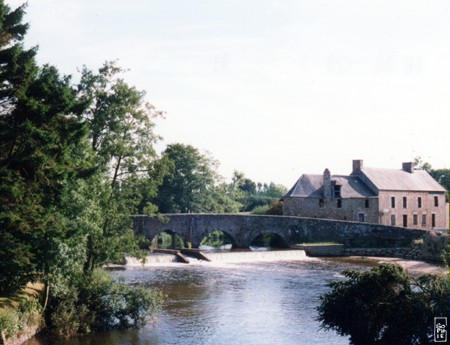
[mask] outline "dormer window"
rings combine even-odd
[[[336,198],[340,198],[341,196],[341,185],[333,185],[334,191],[334,197]]]

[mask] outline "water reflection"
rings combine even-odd
[[[129,284],[139,284],[160,288],[168,297],[167,302],[161,314],[142,328],[138,330],[117,331],[80,337],[64,341],[43,337],[27,342],[27,345],[58,345],[62,344],[77,345],[105,344],[120,345],[136,344],[161,345],[194,345],[247,344],[251,345],[296,344],[348,344],[348,340],[333,333],[320,330],[316,319],[316,308],[320,296],[326,289],[327,282],[341,278],[340,272],[344,269],[361,267],[353,263],[319,260],[307,260],[303,261],[291,261],[223,264],[203,263],[186,265],[180,264],[169,264],[165,266],[136,268],[110,272],[117,277],[124,277]]]

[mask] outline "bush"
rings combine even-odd
[[[268,211],[267,214],[272,215],[283,215],[283,201],[279,200],[276,200],[272,202]]]
[[[343,273],[348,279],[344,281],[330,283],[331,291],[321,296],[321,303],[318,308],[318,319],[321,323],[323,328],[333,330],[341,335],[350,336],[350,343],[356,345],[407,344],[428,344],[433,335],[433,317],[446,316],[449,306],[450,283],[448,277],[441,277],[425,275],[415,279],[409,276],[404,269],[397,265],[385,264],[366,272],[361,272],[350,270]]]
[[[59,300],[57,305],[51,314],[50,318],[51,328],[55,334],[68,338],[77,334],[78,333],[88,333],[90,332],[93,319],[89,317],[89,311],[86,305],[80,302],[78,296],[74,293],[70,294],[63,300]]]
[[[119,328],[137,327],[145,323],[148,317],[157,312],[161,308],[163,299],[161,292],[139,286],[134,287],[122,282],[117,282],[105,271],[98,269],[82,279],[67,293],[53,300],[50,321],[51,327],[56,334],[66,337],[72,336],[78,333],[87,333],[91,331]]]
[[[42,307],[37,299],[24,300],[17,308],[12,308],[8,307],[6,308],[0,309],[0,332],[5,334],[6,338],[10,338],[19,332],[23,330],[29,325],[35,325],[41,322],[41,318],[40,314],[42,310]]]
[[[256,206],[251,212],[252,214],[256,214],[263,215],[267,214],[267,213],[269,209],[269,205],[264,205],[260,206]]]
[[[16,334],[20,329],[20,325],[19,321],[20,319],[19,314],[15,309],[11,308],[3,308],[5,309],[0,309],[0,332],[5,334],[6,337],[9,338]]]

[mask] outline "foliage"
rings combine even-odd
[[[414,163],[417,167],[426,171],[440,184],[445,188],[447,192],[446,197],[447,202],[449,202],[450,200],[450,169],[433,169],[430,163],[426,162],[423,162],[422,158],[419,156],[415,158]]]
[[[241,192],[237,199],[245,206],[241,210],[246,212],[256,210],[256,212],[262,212],[264,206],[269,206],[274,202],[280,199],[284,195],[286,194],[287,190],[284,186],[275,184],[272,181],[269,185],[265,183],[256,183],[250,179],[245,177],[244,173],[238,171],[234,171],[231,186],[232,188]]]
[[[19,24],[23,14],[23,6],[5,15],[5,6],[2,1],[0,8],[2,23],[0,36],[4,45],[0,49],[0,60],[2,61],[0,103],[0,239],[3,245],[0,254],[0,292],[9,292],[20,288],[29,281],[37,279],[36,272],[48,272],[49,257],[53,255],[49,240],[53,238],[64,238],[69,230],[66,226],[64,210],[61,206],[73,186],[72,181],[76,181],[82,174],[86,174],[85,166],[89,163],[82,149],[83,145],[84,128],[73,115],[76,103],[75,95],[70,86],[70,77],[60,76],[57,70],[50,66],[38,67],[34,60],[35,50],[25,51],[19,43],[25,33],[26,25]]]
[[[268,215],[282,215],[283,213],[283,204],[281,200],[272,200],[270,204],[271,205],[265,204],[260,206],[256,206],[252,211],[253,214]]]
[[[269,205],[265,204],[263,205],[254,207],[252,211],[252,214],[256,214],[263,215],[267,214],[267,213],[269,210]]]
[[[3,308],[5,309],[0,309],[0,332],[4,333],[6,337],[6,338],[10,338],[18,332],[19,332],[20,328],[19,315],[18,311],[14,308]]]
[[[136,327],[142,325],[147,319],[161,308],[163,297],[160,292],[139,286],[134,287],[122,282],[115,282],[108,273],[96,268],[90,275],[79,276],[69,290],[53,299],[51,307],[52,311],[49,322],[55,333],[61,336],[69,337],[78,333],[85,333],[98,330],[108,330],[116,328]]]
[[[5,334],[6,338],[10,338],[17,333],[25,329],[25,327],[29,325],[33,325],[37,324],[41,322],[41,318],[40,314],[42,310],[42,307],[37,299],[29,299],[21,302],[18,308],[14,308],[8,307],[0,309],[0,333]]]
[[[136,249],[131,230],[130,214],[136,213],[145,195],[154,196],[158,182],[147,178],[152,171],[156,155],[153,145],[159,139],[153,132],[154,124],[151,120],[163,113],[144,100],[145,93],[129,85],[120,77],[125,71],[117,66],[115,62],[107,62],[95,73],[84,66],[77,94],[81,110],[79,121],[86,125],[91,149],[95,158],[98,174],[89,181],[91,193],[87,197],[95,202],[97,211],[94,224],[88,230],[88,259],[86,267],[92,269],[108,262],[120,260],[124,251],[132,251]],[[153,206],[146,204],[147,210]]]
[[[157,183],[147,178],[154,169],[155,154],[153,146],[158,137],[154,135],[152,118],[161,114],[144,101],[144,93],[130,86],[117,76],[123,71],[112,63],[106,63],[96,74],[84,67],[79,85],[74,87],[69,76],[62,76],[54,66],[38,66],[35,61],[36,49],[25,50],[21,43],[29,25],[22,23],[25,5],[13,11],[0,0],[0,244],[0,293],[4,294],[21,289],[27,282],[39,280],[45,282],[49,307],[45,312],[48,319],[61,329],[61,334],[70,335],[77,331],[103,327],[112,323],[99,316],[98,306],[115,316],[120,327],[139,324],[156,301],[147,290],[132,288],[98,276],[94,268],[121,258],[125,252],[139,250],[131,229],[130,214],[135,213],[144,193],[148,195],[155,195]],[[7,312],[1,321],[10,325],[19,322],[21,315]]]
[[[329,285],[332,290],[321,297],[321,303],[318,309],[318,319],[326,330],[333,330],[342,335],[350,336],[351,343],[356,345],[385,344],[428,344],[433,334],[433,318],[437,316],[445,316],[449,308],[448,298],[450,291],[449,278],[426,275],[416,279],[408,275],[400,266],[391,264],[383,264],[367,272],[348,270],[343,273],[347,280],[331,282]]]
[[[266,213],[266,214],[271,215],[283,215],[283,201],[279,200],[274,200],[276,201],[272,201],[268,210]]]
[[[450,202],[450,169],[432,169],[430,173],[433,178],[445,188],[447,192],[446,197],[447,202]]]
[[[162,154],[159,164],[160,167],[165,167],[165,173],[154,202],[162,213],[169,213],[210,212],[233,212],[237,211],[239,206],[228,194],[228,190],[220,182],[221,178],[216,171],[218,163],[207,154],[202,154],[195,148],[190,145],[178,144],[167,145],[166,149]]]
[[[441,258],[444,263],[447,267],[450,267],[450,244],[447,244],[442,253]]]

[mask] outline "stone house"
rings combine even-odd
[[[362,160],[353,160],[353,170],[350,175],[332,175],[327,168],[322,175],[304,174],[283,198],[283,215],[365,222],[377,224],[423,229],[448,229],[449,223],[448,205],[445,199],[446,190],[438,183],[424,170],[416,170],[411,162],[403,163],[402,169],[365,168]]]

